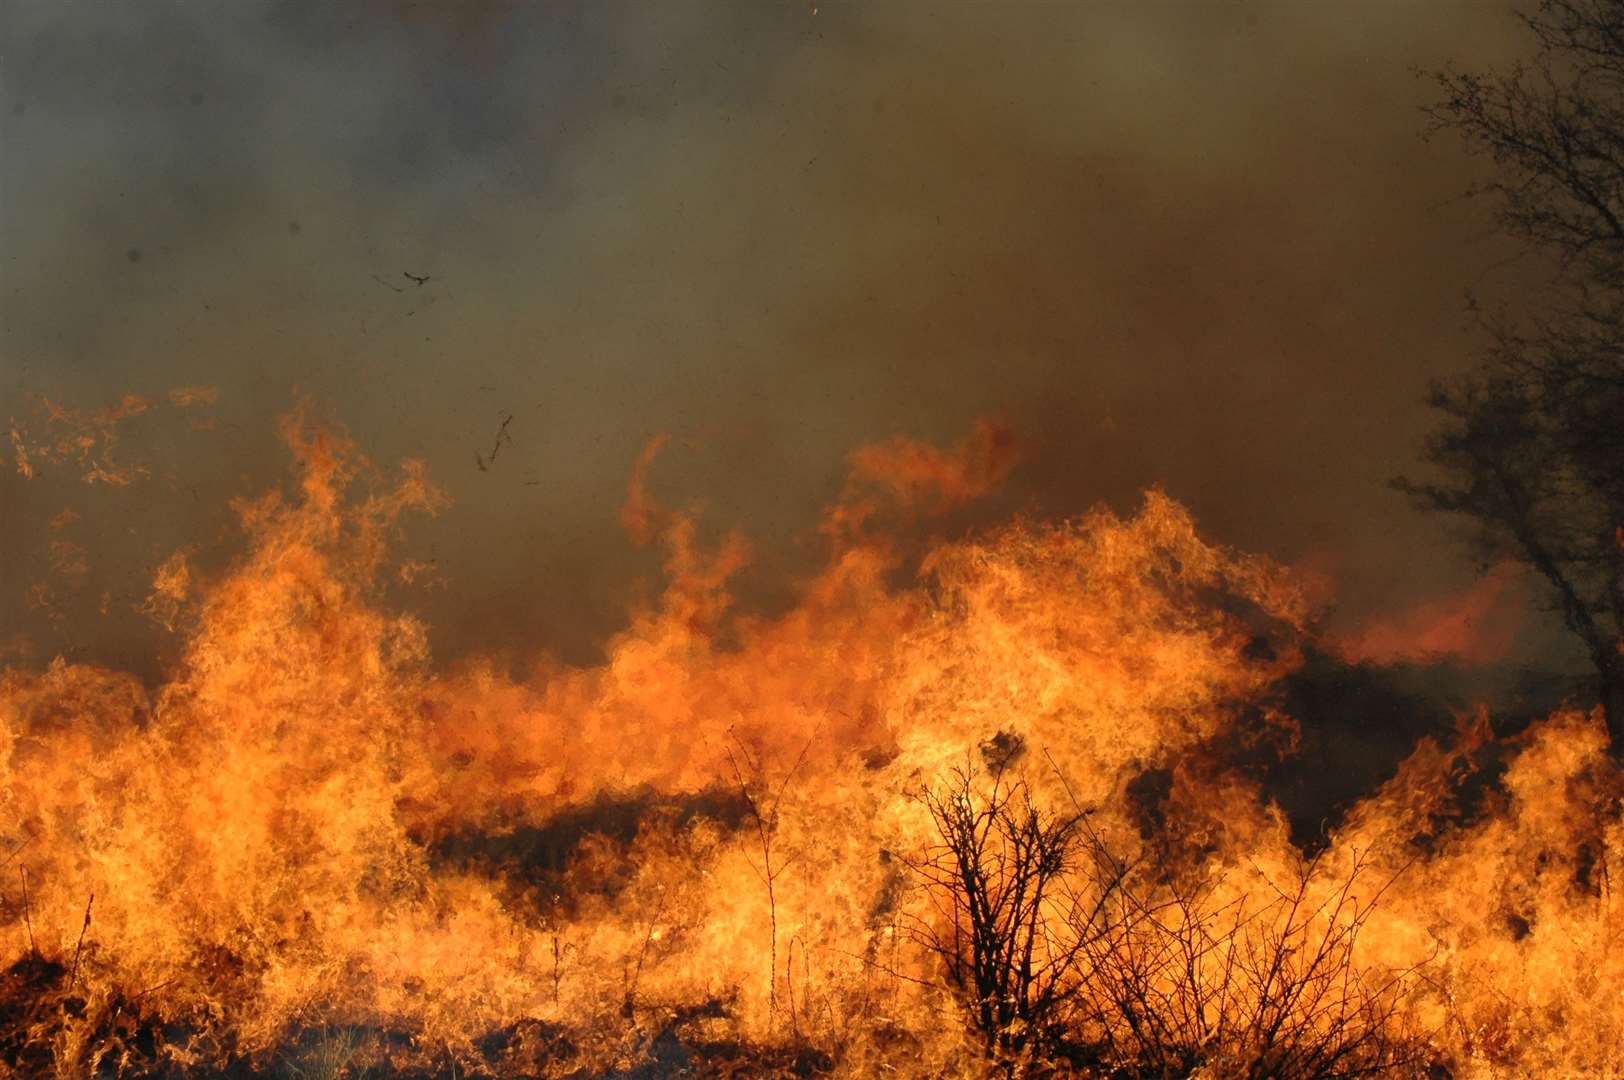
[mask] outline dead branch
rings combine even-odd
[[[68,985],[72,987],[76,981],[85,936],[91,924],[91,915],[94,898],[93,891],[88,898],[81,931],[75,948],[71,974]]]
[[[19,866],[19,873],[21,878],[25,925],[30,943],[30,952],[33,957],[38,958],[39,954],[32,924],[26,866]]]

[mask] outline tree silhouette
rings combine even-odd
[[[1402,477],[1394,483],[1425,508],[1461,516],[1473,524],[1475,542],[1485,558],[1512,556],[1538,572],[1547,584],[1552,607],[1583,644],[1594,666],[1614,753],[1624,753],[1624,3],[1619,0],[1548,0],[1521,19],[1534,40],[1533,56],[1500,72],[1466,73],[1451,69],[1433,74],[1443,98],[1427,109],[1431,132],[1455,135],[1494,164],[1490,178],[1468,192],[1492,200],[1499,229],[1531,253],[1551,260],[1551,281],[1516,311],[1481,316],[1489,345],[1475,370],[1432,386],[1428,401],[1441,417],[1424,454],[1438,474],[1424,483]]]

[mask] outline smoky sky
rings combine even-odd
[[[1428,424],[1426,380],[1465,368],[1480,345],[1462,308],[1463,289],[1514,294],[1523,272],[1491,234],[1488,208],[1457,198],[1477,167],[1455,145],[1420,138],[1430,86],[1415,69],[1506,63],[1524,45],[1510,11],[1485,3],[1163,4],[804,3],[239,2],[12,0],[3,10],[3,382],[5,413],[25,422],[45,399],[82,409],[188,384],[219,387],[212,431],[150,417],[130,426],[123,449],[152,475],[127,489],[88,488],[70,471],[3,479],[6,619],[59,651],[112,658],[136,647],[126,618],[45,621],[21,597],[46,568],[49,517],[75,507],[92,568],[83,592],[133,596],[173,549],[229,550],[229,502],[283,481],[273,419],[305,394],[382,464],[419,456],[455,505],[406,529],[406,549],[436,566],[443,586],[414,597],[443,653],[541,647],[589,658],[658,565],[621,535],[616,512],[637,450],[657,432],[673,436],[651,477],[660,497],[750,535],[759,553],[745,591],[769,608],[817,554],[807,535],[853,448],[895,435],[955,443],[980,415],[1005,417],[1024,451],[1009,490],[987,513],[1076,514],[1101,501],[1129,510],[1143,487],[1159,483],[1222,542],[1333,570],[1341,619],[1359,620],[1471,582],[1475,569],[1446,527],[1411,510],[1384,482],[1413,465]],[[511,444],[480,468],[507,414]]]

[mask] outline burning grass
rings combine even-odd
[[[16,1075],[239,1076],[1097,1075],[1106,1076],[1623,1075],[1624,935],[1613,887],[1624,867],[1621,779],[1596,717],[1561,712],[1504,744],[1473,723],[1448,744],[1426,742],[1307,855],[1258,778],[1296,743],[1282,688],[1313,636],[1311,612],[1287,569],[1208,544],[1179,505],[1152,492],[1136,516],[1011,523],[907,557],[897,529],[992,488],[1011,461],[1008,436],[988,426],[947,452],[902,441],[855,457],[852,481],[823,522],[829,557],[790,611],[772,620],[734,611],[727,584],[748,556],[742,538],[703,550],[692,522],[634,484],[627,521],[667,550],[667,588],[586,668],[542,662],[522,678],[475,659],[434,665],[417,621],[385,609],[378,587],[401,516],[443,503],[416,467],[387,483],[342,438],[292,416],[283,429],[299,469],[294,489],[239,504],[246,551],[226,573],[165,594],[164,618],[186,636],[182,661],[155,691],[122,673],[62,662],[0,674],[0,793],[10,884],[0,891],[0,1061]],[[1461,796],[1491,744],[1504,771],[1472,799]]]

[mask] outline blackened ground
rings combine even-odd
[[[639,1007],[632,1016],[614,1014],[615,1030],[576,1031],[534,1020],[521,1021],[476,1040],[470,1053],[424,1046],[412,1033],[384,1028],[324,1025],[292,1030],[275,1050],[246,1056],[197,1027],[161,1022],[143,1011],[139,995],[116,998],[91,1014],[84,998],[74,995],[69,971],[62,964],[29,956],[0,973],[0,1076],[24,1078],[72,1075],[121,1080],[288,1080],[295,1078],[402,1078],[406,1080],[542,1080],[658,1080],[681,1077],[807,1078],[830,1071],[834,1063],[826,1053],[809,1047],[748,1045],[703,1035],[706,1021],[727,1020],[727,1003],[719,1000],[681,1007]],[[72,1063],[57,1060],[55,1047],[68,1041],[89,1049]],[[72,1029],[77,1039],[61,1040]],[[185,1063],[199,1055],[201,1064]]]

